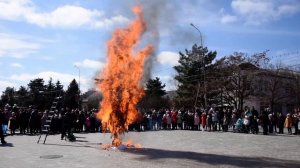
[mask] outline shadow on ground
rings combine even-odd
[[[11,143],[7,143],[3,144],[0,144],[0,147],[13,147],[15,146]]]
[[[74,143],[74,142],[71,144],[60,144],[46,143],[42,145],[56,146],[65,147],[69,147],[84,148],[91,148],[98,149],[98,148],[93,146],[81,144],[79,143]]]
[[[184,151],[173,151],[157,149],[147,148],[142,149],[128,149],[123,152],[125,152],[142,156],[137,158],[137,160],[150,161],[157,161],[165,159],[172,159],[181,160],[180,162],[182,163],[190,161],[194,161],[199,163],[212,165],[215,166],[225,166],[248,167],[289,167],[287,168],[296,167],[300,167],[300,161],[288,160],[284,160],[272,158],[262,157],[243,157],[226,155],[214,154],[201,153]]]

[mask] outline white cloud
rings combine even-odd
[[[58,79],[64,86],[66,90],[68,86],[73,79],[75,79],[78,83],[79,81],[79,76],[77,75],[70,74],[57,72],[49,71],[45,71],[35,74],[31,74],[25,73],[19,74],[15,74],[11,76],[10,76],[9,80],[13,81],[22,82],[26,82],[23,84],[26,84],[31,80],[38,78],[42,78],[46,83],[51,77],[53,81],[57,81]],[[93,83],[92,79],[89,79],[83,76],[81,76],[80,79],[80,86],[82,91],[84,91],[88,90],[91,85],[92,81]]]
[[[232,15],[226,14],[222,16],[221,19],[221,23],[228,24],[226,23],[231,23],[237,21],[237,17]]]
[[[22,68],[24,66],[22,64],[18,63],[11,63],[10,66],[16,68]]]
[[[8,87],[12,87],[16,88],[17,86],[17,84],[9,81],[1,80],[0,81],[0,92],[1,90],[0,94],[2,94],[2,90],[3,91]]]
[[[93,27],[96,28],[105,28],[103,27],[107,28],[110,27],[116,23],[125,23],[129,21],[129,19],[121,15],[116,15],[118,16],[114,16],[108,19],[109,18],[107,18],[100,20],[96,21],[90,25]]]
[[[265,23],[279,19],[286,16],[292,15],[300,11],[300,3],[296,1],[284,1],[278,2],[280,1],[264,0],[265,1],[257,0],[233,0],[231,4],[231,6],[234,12],[239,16],[245,19],[246,23],[249,24],[259,25],[263,23]]]
[[[96,10],[90,10],[77,6],[73,6],[67,5],[58,8],[53,11],[49,13],[30,13],[26,15],[25,16],[29,23],[32,23],[42,27],[50,26],[53,27],[78,27],[91,24],[94,20],[102,16],[104,14],[103,13]]]
[[[22,18],[25,14],[32,13],[33,9],[32,4],[30,0],[0,0],[0,10],[1,8],[0,17],[1,19],[10,20],[18,20]]]
[[[31,0],[0,0],[0,9],[2,10],[0,13],[0,19],[17,21],[18,20],[24,20],[29,23],[37,25],[41,27],[46,27],[51,26],[49,27],[71,28],[75,28],[79,27],[86,26],[93,28],[97,28],[108,27],[114,24],[121,24],[129,20],[123,16],[119,15],[115,16],[111,18],[104,18],[104,11],[93,10],[87,9],[80,6],[68,5],[61,6],[57,8],[52,11],[46,12],[40,12],[40,9],[37,8]]]
[[[164,51],[160,53],[159,53],[157,57],[157,61],[162,64],[168,64],[173,66],[178,65],[179,55],[178,53],[168,51]]]
[[[96,69],[100,69],[104,68],[105,64],[99,61],[97,61],[89,59],[85,59],[81,62],[76,62],[73,64],[79,67],[87,68]]]
[[[0,32],[0,57],[6,56],[18,58],[22,58],[33,53],[36,53],[40,48],[41,47],[39,43],[32,41],[32,39],[27,38],[19,36],[6,34],[1,34]]]
[[[51,77],[54,80],[60,80],[60,82],[64,83],[68,83],[72,81],[74,79],[78,80],[78,76],[70,74],[56,72],[48,71],[44,71],[46,72],[42,72],[35,74],[29,74],[25,73],[17,75],[13,75],[9,78],[12,80],[21,81],[28,81],[37,78],[42,78],[46,80],[50,79]],[[86,79],[83,77],[81,77],[81,81],[83,84],[87,83],[87,79]]]

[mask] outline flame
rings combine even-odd
[[[126,143],[124,143],[122,144],[129,148],[142,148],[142,145],[140,144],[134,144],[134,142],[130,139],[128,139]]]
[[[134,144],[132,140],[130,139],[128,140],[126,141],[128,142],[124,142],[119,145],[119,147],[123,147],[121,148],[116,148],[116,146],[109,144],[102,144],[101,147],[102,150],[118,149],[119,149],[123,150],[127,148],[141,149],[142,147],[142,145],[140,144]]]
[[[145,59],[147,59],[153,51],[153,46],[150,45],[134,53],[134,48],[139,41],[142,35],[146,30],[146,24],[143,17],[143,11],[141,6],[134,6],[132,10],[136,14],[136,18],[127,28],[115,30],[110,41],[107,44],[108,51],[107,60],[107,64],[104,70],[99,76],[102,79],[98,86],[103,95],[103,99],[101,103],[101,109],[98,113],[97,116],[102,122],[103,129],[109,129],[113,137],[112,146],[118,146],[122,144],[120,137],[120,135],[125,133],[128,129],[128,126],[134,122],[137,119],[138,113],[136,105],[144,94],[144,90],[140,83],[142,78]]]

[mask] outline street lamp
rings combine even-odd
[[[204,75],[203,76],[204,80],[203,78],[204,86],[204,102],[205,100],[204,104],[205,102],[204,107],[206,110],[207,106],[207,96],[206,91],[207,93],[206,86],[206,78],[205,63],[204,52],[202,52],[203,60],[203,64],[204,68],[203,73]],[[202,51],[203,49],[203,40],[201,31],[192,23],[189,24],[196,29],[199,33],[200,35],[201,45]],[[197,95],[196,97],[195,106],[196,106],[198,96],[200,87],[200,82],[198,85]]]
[[[79,96],[78,105],[80,108],[80,99],[81,95],[80,97],[81,92],[80,87],[80,67],[76,65],[73,66],[78,69],[78,73],[79,81],[78,79],[79,92]]]
[[[202,39],[202,34],[200,30],[192,23],[189,24],[196,29],[200,34],[200,38],[201,42],[200,40],[201,44],[201,47],[203,47],[203,39],[202,41],[203,37]]]

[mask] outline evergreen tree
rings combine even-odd
[[[63,91],[63,86],[60,82],[59,80],[58,80],[55,85],[55,90],[62,91]]]
[[[46,102],[46,108],[49,109],[50,109],[51,106],[53,101],[54,100],[56,95],[57,95],[57,93],[54,83],[52,82],[52,78],[50,78],[47,85],[46,86],[45,96]]]
[[[19,107],[23,107],[28,106],[30,102],[29,101],[29,93],[25,87],[24,86],[20,86],[19,90],[16,93],[16,102]]]
[[[195,44],[190,51],[186,49],[185,53],[179,52],[180,55],[179,64],[173,68],[176,70],[177,74],[175,77],[179,84],[178,86],[177,95],[175,99],[178,107],[187,107],[189,108],[200,105],[204,106],[204,98],[205,92],[204,83],[206,82],[206,78],[207,72],[213,69],[212,62],[215,58],[217,54],[216,51],[208,51],[207,47],[198,46]]]
[[[80,102],[80,97],[79,93],[80,93],[78,84],[74,78],[71,83],[69,85],[67,90],[66,91],[64,100],[64,104],[66,104],[63,106],[70,108],[70,109],[74,109],[79,108]]]
[[[149,109],[153,108],[156,109],[165,108],[169,107],[169,100],[163,97],[166,95],[166,91],[164,90],[165,84],[162,84],[162,83],[158,77],[154,78],[156,79],[149,79],[147,83],[146,84],[145,96],[144,97],[139,104],[139,106],[145,109]]]
[[[45,95],[46,86],[44,84],[44,80],[41,78],[36,78],[38,79],[31,80],[28,85],[29,92],[30,96],[29,98],[30,102],[34,107],[42,110],[46,109],[46,100],[44,95]]]
[[[11,107],[14,103],[15,105],[16,100],[15,99],[15,91],[13,87],[7,87],[3,92],[1,96],[1,105],[2,107],[6,105],[7,104],[9,104]]]
[[[164,90],[165,84],[162,84],[162,83],[158,77],[154,78],[156,79],[149,79],[146,85],[146,95],[149,96],[157,98],[161,97],[160,98],[165,95],[166,95],[166,91]]]
[[[57,91],[61,98],[64,98],[65,92],[63,88],[64,87],[60,82],[59,80],[58,80],[55,85],[55,90]]]

